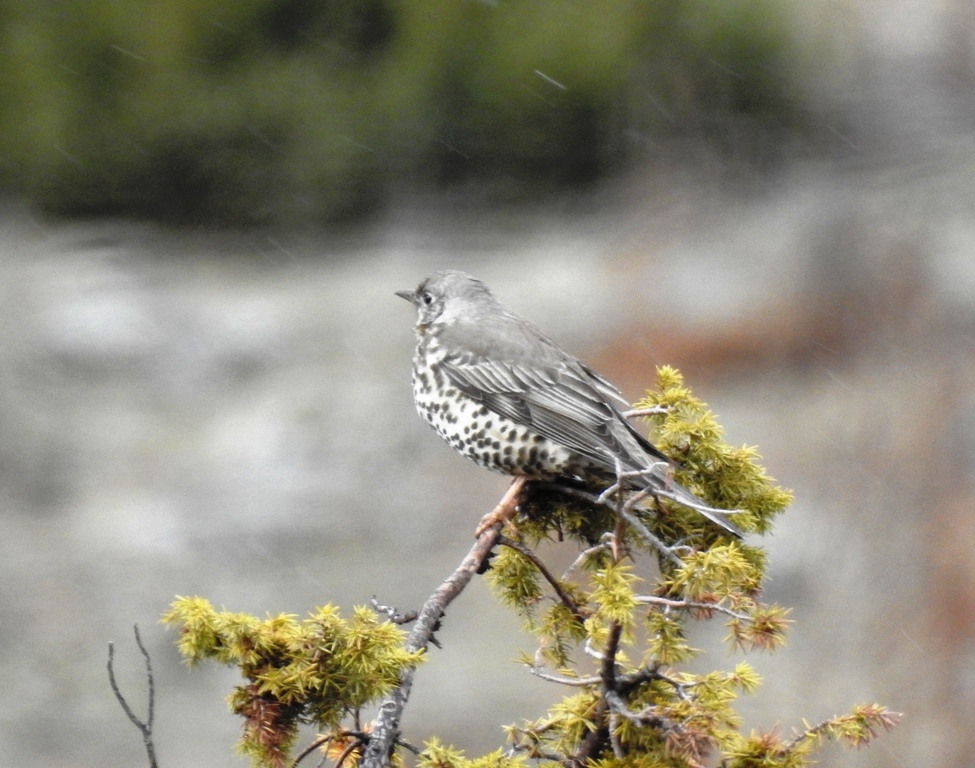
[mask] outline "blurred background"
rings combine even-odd
[[[158,619],[175,595],[199,594],[232,611],[303,614],[328,601],[349,609],[373,596],[404,611],[416,608],[466,553],[473,528],[508,483],[455,456],[414,414],[410,386],[412,309],[392,294],[442,267],[466,269],[488,281],[500,298],[636,397],[654,382],[654,365],[675,364],[720,417],[731,443],[758,444],[769,470],[797,499],[766,541],[771,559],[767,599],[794,607],[790,645],[773,656],[749,657],[768,683],[742,704],[747,727],[790,729],[874,700],[906,713],[902,726],[864,751],[825,750],[824,766],[969,766],[975,749],[975,354],[975,7],[967,0],[430,0],[195,0],[48,2],[0,0],[0,680],[0,765],[146,765],[139,737],[112,697],[105,672],[108,640],[116,641],[119,682],[138,710],[146,687],[130,627],[138,622],[157,671],[157,748],[162,766],[244,766],[232,750],[240,725],[224,708],[235,673],[211,666],[187,671]],[[420,670],[404,728],[414,744],[434,735],[478,754],[504,743],[500,724],[535,717],[562,693],[510,661],[530,643],[479,580],[452,606],[430,664]],[[735,663],[705,632],[708,669]]]

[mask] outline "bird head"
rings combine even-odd
[[[421,282],[415,290],[397,290],[396,295],[413,303],[417,311],[417,326],[426,327],[439,321],[444,322],[467,313],[475,312],[478,305],[486,301],[491,304],[497,303],[486,284],[463,272],[451,270],[439,272]]]

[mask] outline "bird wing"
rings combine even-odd
[[[609,472],[615,472],[617,458],[625,469],[645,469],[652,461],[646,456],[633,455],[639,452],[649,453],[657,459],[668,460],[655,447],[636,433],[608,400],[625,401],[612,384],[577,361],[570,358],[542,365],[533,365],[519,361],[498,361],[468,354],[458,354],[445,359],[442,363],[444,373],[455,386],[469,396],[481,402],[490,410],[516,422],[588,459]]]

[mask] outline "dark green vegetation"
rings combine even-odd
[[[76,0],[57,2],[0,1],[0,182],[51,212],[121,213],[194,223],[248,223],[342,219],[363,215],[399,187],[438,186],[473,181],[499,191],[505,199],[533,199],[551,190],[596,181],[675,138],[701,137],[762,153],[798,124],[802,108],[791,74],[796,54],[781,3],[774,0],[519,0],[492,3],[466,0]]]

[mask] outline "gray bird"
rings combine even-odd
[[[619,409],[627,405],[619,390],[610,382],[572,356],[527,321],[504,308],[483,282],[461,271],[442,271],[423,281],[416,289],[399,291],[395,294],[415,304],[417,316],[412,390],[418,412],[455,450],[488,469],[519,477],[552,480],[562,478],[616,482],[623,471],[626,488],[649,491],[691,507],[736,537],[744,534],[726,518],[727,512],[710,507],[672,479],[673,462],[629,424]]]

